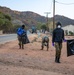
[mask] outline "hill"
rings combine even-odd
[[[6,7],[1,7],[0,5],[0,12],[3,12],[5,14],[9,14],[11,16],[12,20],[13,23],[17,24],[20,23],[18,24],[23,24],[23,23],[29,26],[33,25],[37,25],[39,23],[45,23],[46,22],[46,18],[45,17],[33,12],[29,11],[22,12],[18,11],[15,11],[10,9]]]
[[[64,16],[58,15],[55,16],[55,21],[60,21],[62,24],[62,26],[73,25],[74,25],[74,20]]]
[[[24,24],[25,24],[29,27],[31,27],[33,25],[38,25],[38,23],[46,23],[47,19],[47,18],[36,13],[29,11],[19,12],[21,11],[10,10],[12,9],[5,7],[1,7],[0,5],[0,12],[2,12],[2,13],[10,15],[12,19],[12,23],[21,25]],[[56,22],[59,21],[61,22],[63,26],[70,25],[70,24],[74,25],[74,20],[64,16],[59,15],[55,15],[55,20]],[[49,22],[52,22],[52,18],[53,18],[54,17],[49,18]]]

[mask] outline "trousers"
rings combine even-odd
[[[62,47],[62,43],[55,42],[56,53],[55,56],[55,61],[59,61],[58,62],[60,61],[61,51]]]

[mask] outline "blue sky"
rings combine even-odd
[[[53,0],[0,0],[0,6],[5,6],[13,10],[22,11],[32,11],[41,15],[46,16],[45,12],[51,12],[49,15],[49,17],[52,17],[53,15]],[[74,11],[73,7],[74,9],[74,4],[68,5],[61,4],[57,3],[55,3],[56,7],[55,8],[55,14],[62,15],[63,15],[72,19],[74,19]],[[55,0],[58,2],[63,3],[68,3],[66,4],[70,3],[74,3],[74,0]]]

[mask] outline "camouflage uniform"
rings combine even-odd
[[[42,51],[45,45],[46,47],[47,45],[47,50],[48,52],[49,44],[49,38],[46,36],[42,38]]]
[[[26,25],[22,25],[21,27],[17,29],[17,35],[19,43],[19,48],[22,49],[20,48],[24,49],[24,44],[26,33],[25,28],[24,30],[25,26]]]
[[[53,31],[52,42],[53,47],[55,42],[56,53],[55,56],[55,62],[60,63],[60,59],[62,46],[62,43],[64,39],[64,31],[61,27],[61,23],[59,22],[57,22],[56,26],[57,24],[57,29],[56,27]]]
[[[20,48],[24,49],[24,37],[18,36],[17,35],[19,43],[19,48],[22,49]]]
[[[59,43],[55,42],[56,53],[55,56],[55,62],[57,62],[58,60],[58,63],[61,55],[62,43]]]

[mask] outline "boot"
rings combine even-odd
[[[56,63],[60,63],[60,58],[56,56],[55,61]]]
[[[22,43],[22,49],[24,49],[24,45]]]
[[[57,63],[60,63],[60,58],[58,56],[57,61]]]
[[[44,47],[42,46],[41,50],[43,50]]]
[[[19,49],[21,49],[21,44],[19,44]]]
[[[55,58],[55,62],[57,63],[57,55]]]

